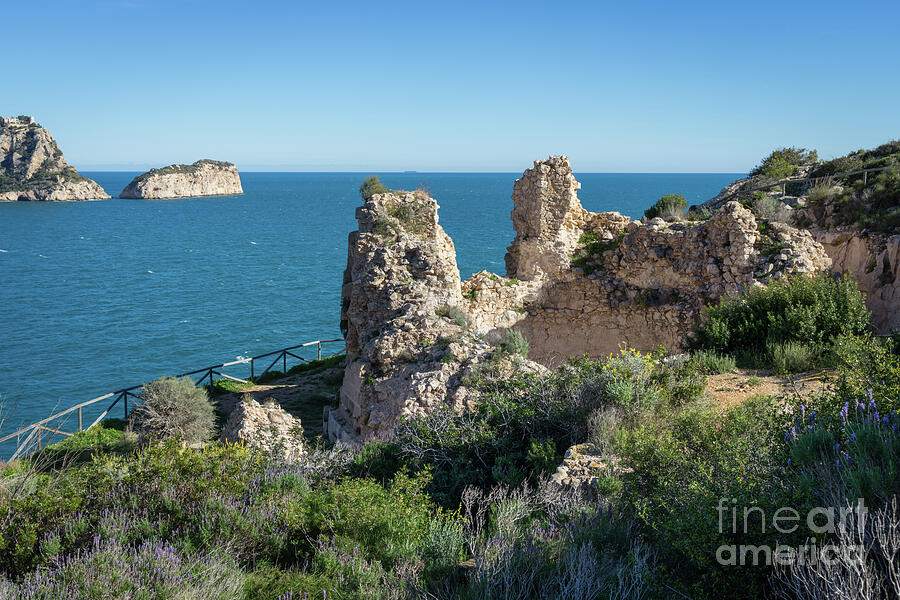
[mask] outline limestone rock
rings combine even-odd
[[[588,213],[577,198],[578,183],[565,156],[534,162],[514,186],[512,219],[518,233],[506,257],[508,272],[503,276],[482,271],[461,283],[452,241],[438,224],[436,200],[422,192],[398,192],[375,195],[356,211],[360,229],[350,235],[347,266],[342,291],[342,327],[346,332],[348,359],[338,408],[325,410],[325,429],[331,439],[354,442],[373,436],[389,435],[401,418],[447,408],[464,411],[478,401],[478,394],[463,383],[497,355],[495,345],[511,329],[517,329],[529,343],[531,360],[507,356],[501,370],[540,372],[575,355],[602,356],[614,351],[621,342],[647,352],[661,343],[672,349],[678,348],[708,302],[788,274],[811,273],[830,266],[830,259],[809,233],[776,223],[762,233],[753,214],[736,202],[726,202],[708,221],[700,223],[637,222],[617,213]]]
[[[76,201],[110,198],[96,182],[81,175],[66,162],[59,147],[48,131],[36,123],[32,117],[25,118],[0,118],[0,201]]]
[[[584,228],[584,221],[587,213],[582,207],[576,193],[580,186],[573,174],[568,159],[564,156],[552,156],[545,160],[535,161],[533,168],[524,172],[522,177],[515,182],[512,197],[514,206],[511,216],[517,234],[505,258],[508,275],[520,279],[527,280],[546,275],[553,276],[567,269],[570,262],[569,255],[575,247]]]
[[[153,169],[136,177],[120,194],[120,198],[137,198],[150,199],[173,198],[243,194],[239,172],[232,163],[204,159],[197,161],[190,165],[171,165],[158,169]]]
[[[302,423],[299,418],[294,417],[273,402],[261,404],[249,397],[245,397],[231,413],[221,436],[222,442],[239,443],[267,452],[271,452],[281,455],[287,461],[297,461],[305,452]]]
[[[441,408],[466,409],[478,395],[462,384],[494,350],[494,345],[477,335],[471,326],[470,301],[463,296],[453,243],[438,223],[438,204],[424,192],[398,192],[375,195],[356,211],[360,229],[350,235],[347,266],[342,293],[342,327],[346,332],[347,362],[338,408],[325,410],[325,429],[331,439],[352,443],[374,436],[387,435],[403,416],[424,414]],[[506,357],[507,368],[514,363],[525,369],[541,369],[536,365]]]
[[[556,486],[578,490],[583,487],[592,487],[600,476],[616,474],[626,470],[620,467],[616,457],[603,454],[594,444],[588,442],[571,446],[566,452],[562,462],[550,479],[550,483]]]

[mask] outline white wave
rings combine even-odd
[[[257,245],[257,243],[253,241],[250,241],[250,244],[255,245]]]
[[[2,249],[0,249],[0,253],[8,253],[8,250]]]
[[[147,273],[150,274],[154,274],[154,271],[150,270],[148,270]]]
[[[50,258],[42,254],[39,254],[39,257],[44,258]]]

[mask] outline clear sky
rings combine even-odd
[[[900,2],[597,2],[405,2],[121,0],[33,1],[0,10],[4,63],[0,89],[0,115],[32,114],[55,135],[70,163],[83,170],[137,170],[205,157],[233,161],[243,170],[368,171],[523,171],[535,158],[566,153],[581,172],[745,172],[774,147],[796,145],[815,148],[826,158],[900,137]]]

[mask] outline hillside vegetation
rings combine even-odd
[[[772,593],[784,598],[841,598],[857,567],[843,559],[823,571],[815,565],[772,566],[730,563],[719,548],[744,545],[801,548],[813,534],[821,546],[859,535],[870,541],[862,573],[874,587],[864,598],[897,597],[896,496],[900,488],[900,440],[896,413],[900,396],[900,362],[893,342],[868,336],[859,293],[851,283],[797,279],[717,305],[698,328],[691,355],[645,354],[625,347],[605,360],[575,359],[548,375],[500,373],[489,361],[468,382],[482,397],[472,412],[441,411],[404,422],[390,438],[370,441],[359,448],[312,446],[300,463],[287,463],[270,453],[209,441],[197,450],[184,446],[177,435],[147,426],[141,443],[117,425],[94,428],[2,471],[0,498],[0,598],[550,598],[759,598]],[[735,406],[719,406],[704,395],[706,374],[734,369],[734,354],[750,348],[759,353],[791,343],[804,344],[834,367],[832,388],[812,398],[754,396]],[[782,508],[806,515],[815,507],[854,507],[861,497],[873,518],[866,523],[850,520],[849,530],[811,531],[804,521],[787,535],[771,529],[772,514]],[[597,455],[596,478],[576,489],[549,481],[570,445],[589,442]],[[744,528],[727,527],[731,507],[756,507]]]

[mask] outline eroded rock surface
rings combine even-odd
[[[30,117],[20,118],[0,118],[0,201],[73,201],[103,199],[110,198],[97,183],[83,176],[67,163],[59,147],[49,132],[38,124]]]
[[[476,394],[464,384],[485,362],[496,359],[494,347],[471,326],[467,300],[463,296],[453,243],[438,223],[437,203],[424,192],[401,192],[375,195],[356,211],[360,229],[351,234],[343,290],[342,326],[346,330],[347,364],[338,408],[325,410],[325,429],[330,438],[350,442],[389,433],[399,419],[446,407],[461,410],[467,407]],[[541,368],[518,357],[505,357],[505,362],[529,369]]]
[[[478,397],[466,383],[487,361],[497,358],[496,343],[515,328],[530,342],[530,361],[517,356],[511,368],[538,371],[577,355],[605,356],[623,342],[646,352],[661,343],[677,349],[708,301],[785,276],[828,268],[832,262],[808,232],[775,222],[762,231],[753,214],[736,202],[727,202],[705,222],[634,221],[617,213],[589,213],[576,197],[579,186],[566,157],[552,157],[535,163],[514,185],[512,219],[518,234],[507,252],[505,277],[483,271],[461,283],[452,241],[438,224],[437,203],[424,192],[377,194],[356,211],[360,230],[350,235],[347,271],[344,275],[342,324],[346,331],[348,359],[338,408],[326,410],[326,430],[332,439],[355,440],[389,433],[400,418],[449,406],[462,411]]]
[[[293,462],[299,459],[305,452],[302,425],[300,419],[292,416],[273,401],[260,403],[247,395],[231,413],[221,436],[222,442],[239,443],[268,452],[274,452],[282,455],[285,460]]]
[[[233,163],[203,159],[188,165],[172,165],[159,169],[153,169],[135,178],[120,194],[120,198],[133,198],[154,199],[243,194],[239,173]]]

